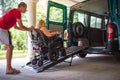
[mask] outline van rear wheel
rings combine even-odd
[[[84,50],[78,54],[78,57],[81,58],[85,58],[86,57],[88,52],[85,50]]]

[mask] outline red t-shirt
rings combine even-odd
[[[8,10],[0,19],[0,28],[7,30],[9,30],[11,28],[16,24],[17,20],[17,19],[21,19],[21,13],[18,9],[14,8],[15,9]]]

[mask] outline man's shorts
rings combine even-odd
[[[12,40],[10,32],[7,30],[1,29],[0,27],[0,44],[11,45],[12,45],[12,43],[11,38]]]

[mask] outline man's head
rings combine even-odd
[[[23,13],[25,13],[27,8],[27,4],[23,2],[22,2],[18,4],[18,9]]]

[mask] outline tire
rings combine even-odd
[[[38,60],[37,64],[40,68],[43,64],[43,61],[41,59],[39,60]]]
[[[81,22],[77,22],[73,24],[73,33],[75,37],[82,37],[84,32],[84,26]]]
[[[80,53],[78,55],[79,58],[85,58],[86,57],[88,52],[85,50]]]
[[[62,47],[60,50],[60,54],[61,52],[60,56],[63,57],[67,55],[65,49]]]
[[[58,60],[59,56],[59,51],[57,50],[51,50],[48,54],[48,59],[53,62]]]
[[[36,65],[37,63],[37,59],[34,59],[31,61],[32,65]]]

